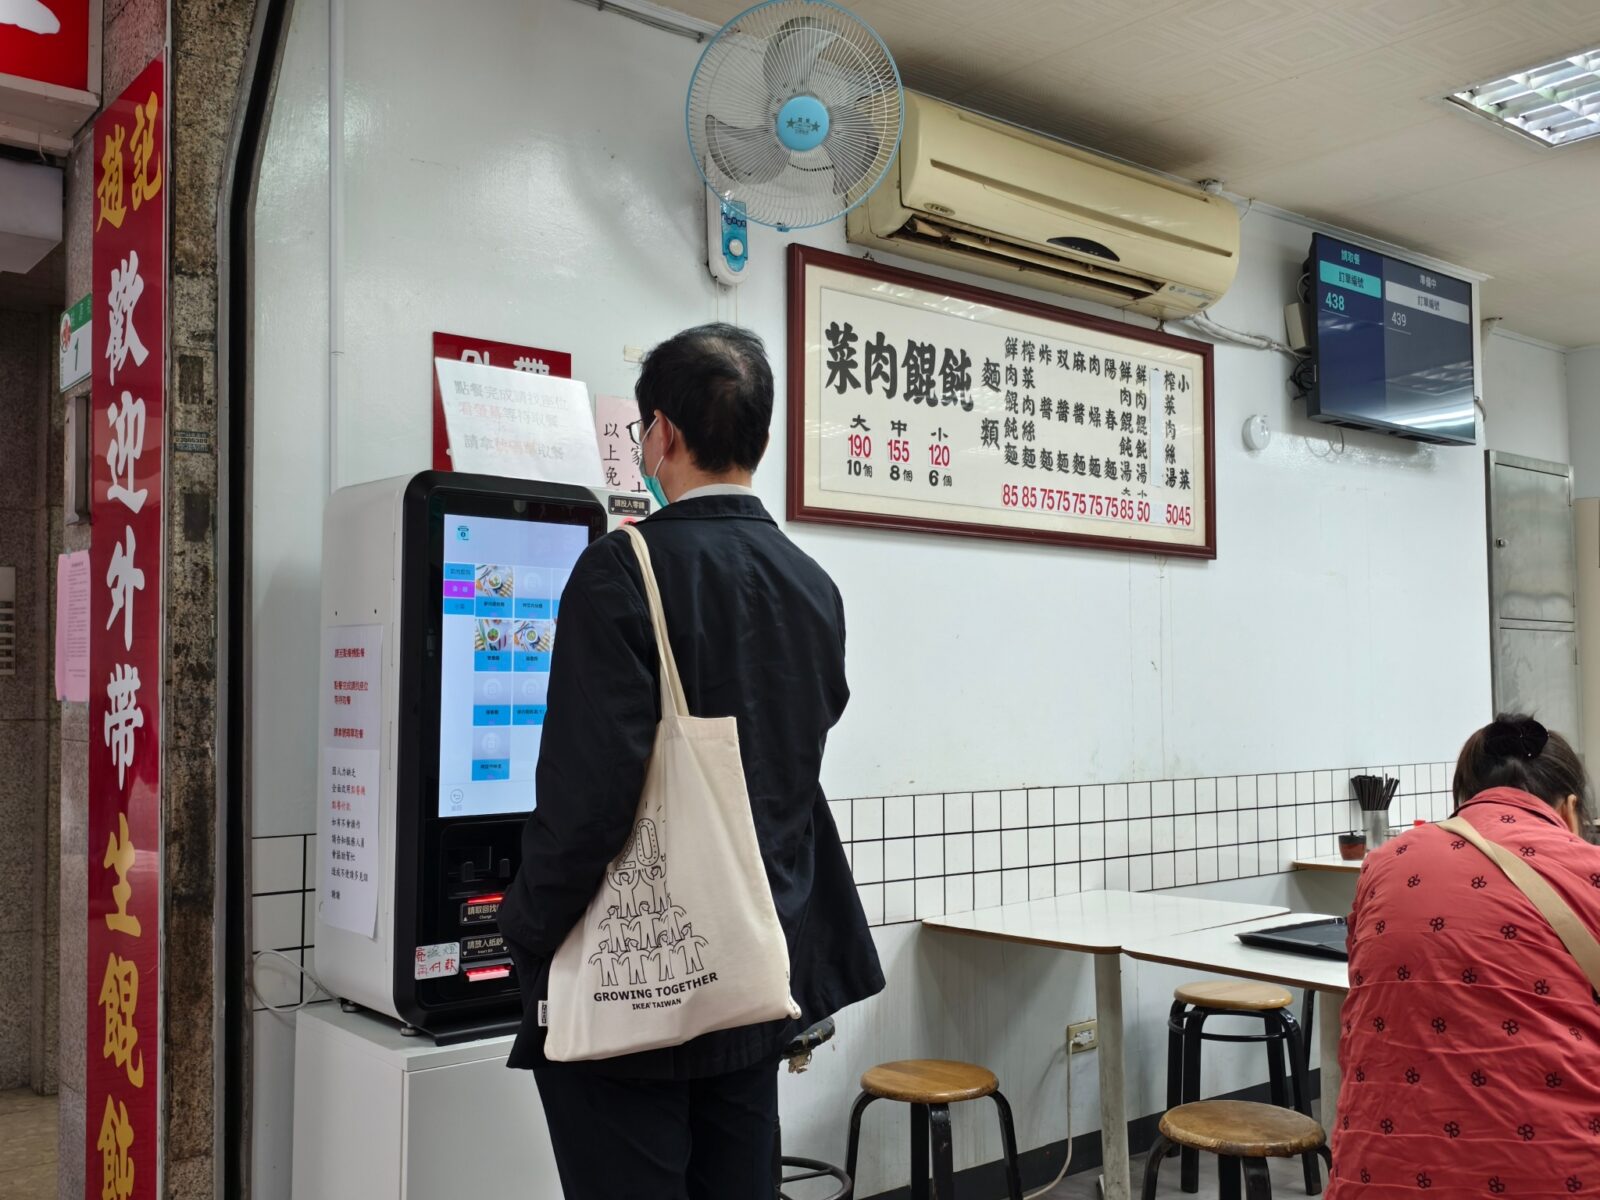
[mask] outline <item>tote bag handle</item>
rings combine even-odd
[[[1455,817],[1438,823],[1439,827],[1468,841],[1489,857],[1533,904],[1549,923],[1573,957],[1596,991],[1600,993],[1600,943],[1568,904],[1541,875],[1524,861],[1501,845],[1486,838],[1464,818]]]
[[[663,711],[671,711],[680,717],[690,717],[683,687],[668,635],[662,602],[649,551],[643,535],[632,525],[623,525],[623,530],[630,538],[641,569],[647,601],[659,653]]]

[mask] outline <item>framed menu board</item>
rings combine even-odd
[[[1212,347],[1204,343],[796,244],[789,249],[789,519],[1207,558],[1216,557]]]

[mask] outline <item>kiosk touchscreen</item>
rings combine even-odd
[[[316,971],[338,998],[394,1016],[407,1026],[447,1040],[512,1028],[520,1014],[518,982],[497,926],[499,903],[519,864],[521,827],[536,803],[535,779],[563,588],[581,552],[608,528],[606,509],[588,489],[520,480],[432,472],[342,490],[330,499],[324,528],[323,611],[323,749]],[[365,785],[336,734],[361,733],[350,698],[377,684],[378,778]],[[376,654],[382,669],[352,667],[349,655]],[[351,787],[376,790],[375,802]]]

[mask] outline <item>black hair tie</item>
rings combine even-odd
[[[1542,752],[1549,740],[1549,734],[1545,727],[1537,721],[1530,718],[1514,722],[1498,720],[1488,727],[1485,744],[1488,751],[1498,757],[1535,758]]]

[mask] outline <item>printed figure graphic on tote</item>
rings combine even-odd
[[[685,977],[707,970],[701,952],[708,940],[694,933],[692,924],[685,923],[686,909],[672,902],[666,883],[666,859],[652,819],[640,819],[628,845],[607,869],[606,884],[612,899],[600,924],[596,951],[586,961],[596,968],[595,983],[603,989],[617,986],[619,965],[628,966],[631,984],[673,983],[675,962]]]
[[[626,526],[640,565],[659,656],[661,715],[631,838],[609,867],[585,913],[565,939],[552,962],[544,1017],[549,1029],[544,1053],[552,1062],[590,1060],[679,1045],[713,1031],[800,1017],[789,991],[788,945],[775,909],[750,808],[735,717],[699,718],[691,716],[668,636],[658,588],[643,535]]]

